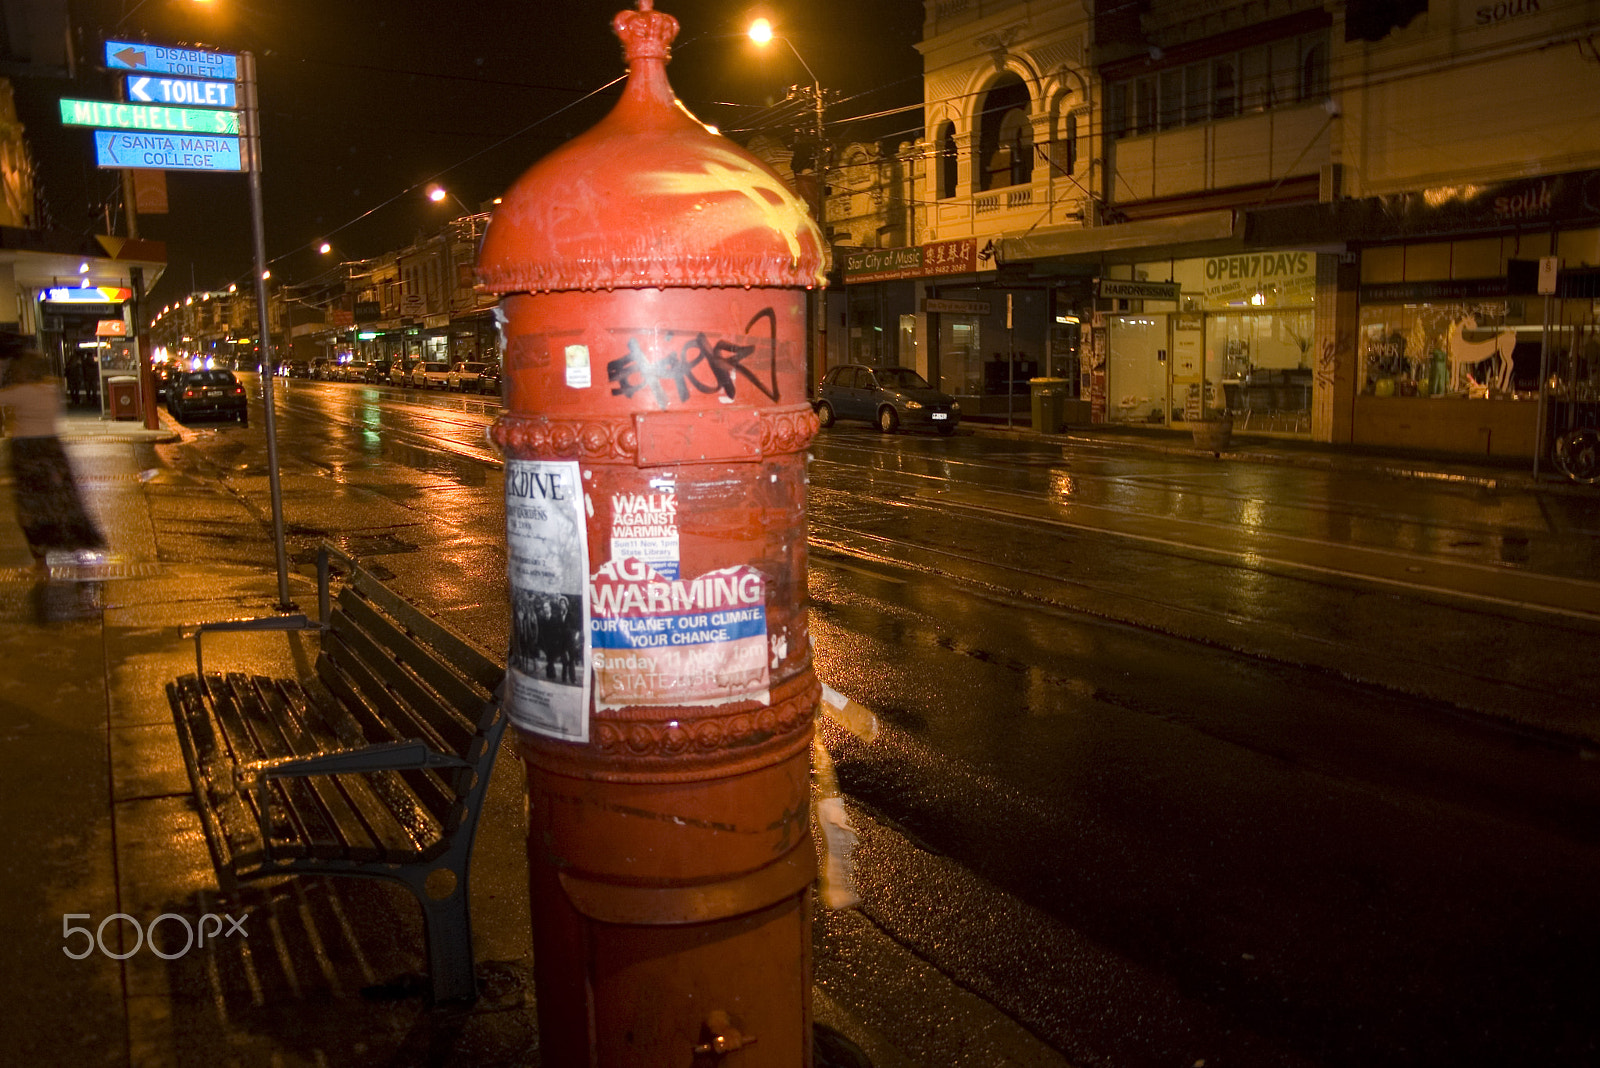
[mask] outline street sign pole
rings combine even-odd
[[[239,80],[241,152],[248,177],[253,234],[254,264],[264,401],[269,484],[280,611],[289,611],[294,607],[289,598],[286,545],[276,437],[274,389],[276,363],[272,351],[268,299],[267,295],[261,148],[254,54],[247,51],[239,55]]]
[[[1548,386],[1550,374],[1549,334],[1553,297],[1557,289],[1559,262],[1557,257],[1547,256],[1540,259],[1537,286],[1537,292],[1544,297],[1543,320],[1540,349],[1540,368],[1537,397],[1536,432],[1533,454],[1533,475],[1536,480],[1539,476],[1541,455],[1546,445],[1548,409]]]

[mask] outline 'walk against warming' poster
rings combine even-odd
[[[749,564],[725,568],[690,579],[668,578],[640,559],[628,558],[606,562],[590,580],[592,647],[596,708],[619,708],[630,705],[707,706],[746,700],[767,703],[769,680],[764,576]]]

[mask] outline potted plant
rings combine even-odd
[[[1196,449],[1217,453],[1229,447],[1233,427],[1232,413],[1227,409],[1220,407],[1206,407],[1201,410],[1199,418],[1189,423]]]

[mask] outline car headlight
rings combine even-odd
[[[959,402],[952,402],[950,409],[953,412],[959,413],[960,409],[960,405]]]
[[[914,400],[906,400],[903,405],[909,410],[917,410],[923,407],[921,403]]]

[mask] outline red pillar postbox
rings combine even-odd
[[[533,166],[503,198],[488,227],[477,266],[481,283],[501,296],[507,407],[491,434],[505,457],[507,542],[513,611],[508,704],[529,781],[529,854],[541,1050],[546,1063],[567,1066],[810,1065],[810,887],[816,866],[809,826],[809,748],[820,689],[812,671],[805,605],[804,451],[818,427],[805,394],[807,288],[823,285],[828,251],[805,206],[768,167],[698,122],[676,102],[664,72],[678,22],[642,0],[613,20],[631,72],[622,98],[606,120]]]

